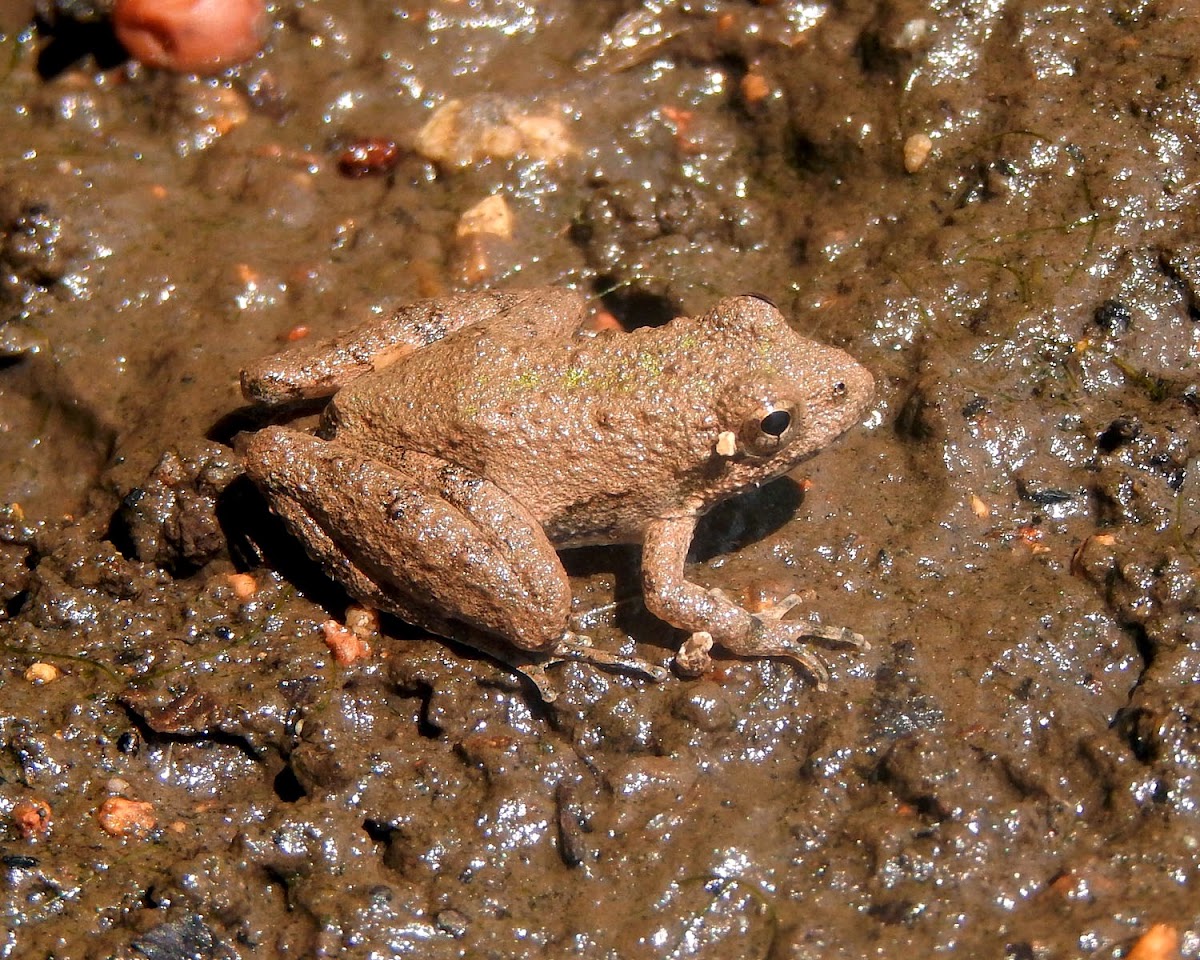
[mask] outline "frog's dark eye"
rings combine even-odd
[[[777,405],[773,403],[762,406],[744,421],[740,434],[739,447],[747,454],[754,457],[769,457],[789,444],[796,434],[798,421],[797,408],[791,403]]]
[[[832,386],[832,397],[839,399],[845,397],[848,391],[847,385],[842,381],[837,381]]]
[[[759,427],[763,433],[774,437],[779,437],[787,430],[791,423],[791,414],[785,410],[774,410],[761,420]]]

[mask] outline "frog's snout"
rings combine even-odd
[[[867,368],[846,354],[848,362],[842,376],[838,382],[842,384],[844,394],[856,409],[856,414],[862,412],[871,401],[874,395],[875,383],[873,376]]]

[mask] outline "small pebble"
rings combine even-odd
[[[758,103],[767,98],[771,93],[772,89],[769,83],[763,75],[752,71],[745,74],[740,83],[741,94],[746,103],[753,105]]]
[[[345,614],[345,625],[353,634],[361,640],[366,640],[379,632],[379,616],[377,611],[370,607],[355,604],[348,607]]]
[[[332,654],[335,661],[341,665],[348,665],[369,656],[371,652],[371,646],[344,626],[333,620],[327,620],[321,624],[324,642]]]
[[[240,601],[245,602],[252,598],[258,590],[257,580],[250,574],[246,573],[234,573],[227,576],[227,582],[235,597]]]
[[[910,173],[915,173],[923,167],[931,152],[933,144],[931,139],[926,134],[918,133],[908,137],[903,146],[903,160],[906,171]]]
[[[24,839],[31,839],[48,835],[52,825],[52,815],[50,805],[40,798],[31,798],[17,802],[12,809],[10,815],[13,822]]]
[[[520,157],[536,161],[555,162],[575,151],[564,120],[553,111],[535,114],[526,113],[518,106],[493,95],[482,95],[467,101],[451,99],[436,108],[415,137],[415,147],[420,154],[431,160],[451,166],[462,167],[490,158],[501,160]]]
[[[111,796],[102,803],[97,812],[97,820],[102,830],[113,837],[139,837],[148,834],[158,824],[152,803],[115,796]]]
[[[502,194],[495,194],[485,198],[464,212],[458,222],[456,229],[456,237],[461,239],[473,235],[485,234],[507,239],[512,239],[514,221],[510,206]]]
[[[698,631],[689,636],[680,647],[676,654],[675,663],[680,674],[689,677],[697,677],[709,671],[713,663],[710,652],[715,642],[710,632],[704,631]]]
[[[447,909],[439,912],[434,919],[439,930],[456,939],[460,939],[465,936],[469,928],[469,921],[465,915],[455,909]]]
[[[43,685],[55,681],[61,676],[61,671],[52,664],[44,662],[34,662],[24,673],[24,679],[32,684]]]
[[[400,148],[395,141],[380,137],[370,137],[355,140],[346,145],[337,158],[338,169],[345,176],[352,178],[384,174],[392,170],[399,161],[401,154]]]
[[[1179,936],[1176,928],[1167,924],[1159,923],[1151,926],[1134,944],[1126,956],[1128,960],[1176,960],[1179,956]]]

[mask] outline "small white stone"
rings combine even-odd
[[[917,133],[909,136],[906,140],[903,147],[903,160],[906,171],[910,173],[915,173],[923,167],[931,152],[933,144],[931,139],[925,133]]]

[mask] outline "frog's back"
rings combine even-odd
[[[649,520],[700,512],[743,488],[777,476],[848,428],[871,397],[871,376],[842,351],[806,340],[791,330],[775,308],[747,296],[721,301],[708,315],[626,333],[565,333],[511,314],[465,328],[344,389],[331,403],[330,418],[340,437],[385,462],[394,462],[408,449],[435,456],[490,480],[526,506],[559,546],[639,541]],[[760,424],[777,424],[783,408],[791,411],[786,435],[766,435],[766,450],[745,445]]]
[[[711,420],[710,397],[700,381],[678,376],[680,336],[663,328],[625,333],[579,334],[557,337],[511,324],[466,328],[343,390],[332,402],[329,417],[339,434],[385,462],[410,449],[437,456],[493,481],[532,511],[556,544],[638,541],[646,521],[676,507],[682,477],[706,459],[704,420]]]

